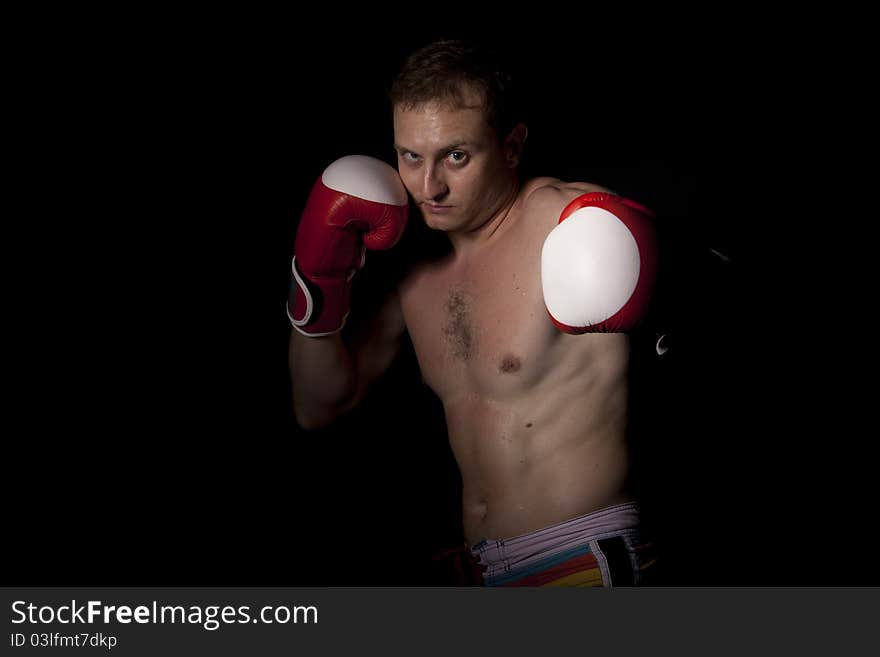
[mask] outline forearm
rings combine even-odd
[[[355,155],[341,158],[326,168],[313,187],[298,225],[291,271],[293,279],[287,306],[287,314],[293,326],[289,352],[289,363],[293,388],[293,403],[296,419],[303,428],[316,428],[328,424],[355,404],[369,381],[372,370],[361,365],[371,362],[363,352],[363,345],[348,344],[340,337],[350,310],[351,279],[363,265],[366,251],[388,249],[396,244],[405,229],[409,206],[407,193],[396,170],[383,161],[371,157]]]
[[[357,387],[357,374],[353,358],[339,333],[316,338],[303,336],[293,329],[291,333],[289,362],[292,385],[294,412],[298,423],[305,429],[312,429],[327,425],[351,406]]]

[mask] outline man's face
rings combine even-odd
[[[494,129],[488,125],[477,96],[472,94],[465,107],[454,108],[446,104],[432,102],[409,109],[394,107],[394,135],[400,176],[419,207],[429,227],[445,231],[470,231],[485,224],[509,196],[515,177]]]

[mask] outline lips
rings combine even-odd
[[[448,205],[441,205],[424,202],[423,201],[422,206],[429,211],[434,212],[443,212],[449,210],[454,206]]]

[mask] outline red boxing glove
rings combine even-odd
[[[546,308],[554,324],[563,332],[575,334],[589,332],[625,332],[634,328],[646,313],[655,281],[657,265],[657,249],[652,212],[634,201],[610,193],[592,192],[575,198],[562,212],[558,224],[546,238],[542,251],[542,286]]]
[[[287,311],[293,327],[305,336],[316,337],[333,333],[342,329],[348,314],[351,279],[364,262],[365,247],[374,250],[392,248],[403,235],[409,208],[406,190],[396,170],[384,162],[368,156],[353,155],[341,158],[330,165],[316,182],[307,201],[297,232],[292,265],[293,278]]]

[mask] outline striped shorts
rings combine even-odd
[[[639,510],[636,501],[608,507],[528,534],[500,540],[484,540],[471,547],[471,552],[483,570],[483,578],[485,586],[564,586],[591,587],[636,586],[642,583],[642,572],[654,563],[652,543],[642,539],[639,527]]]

